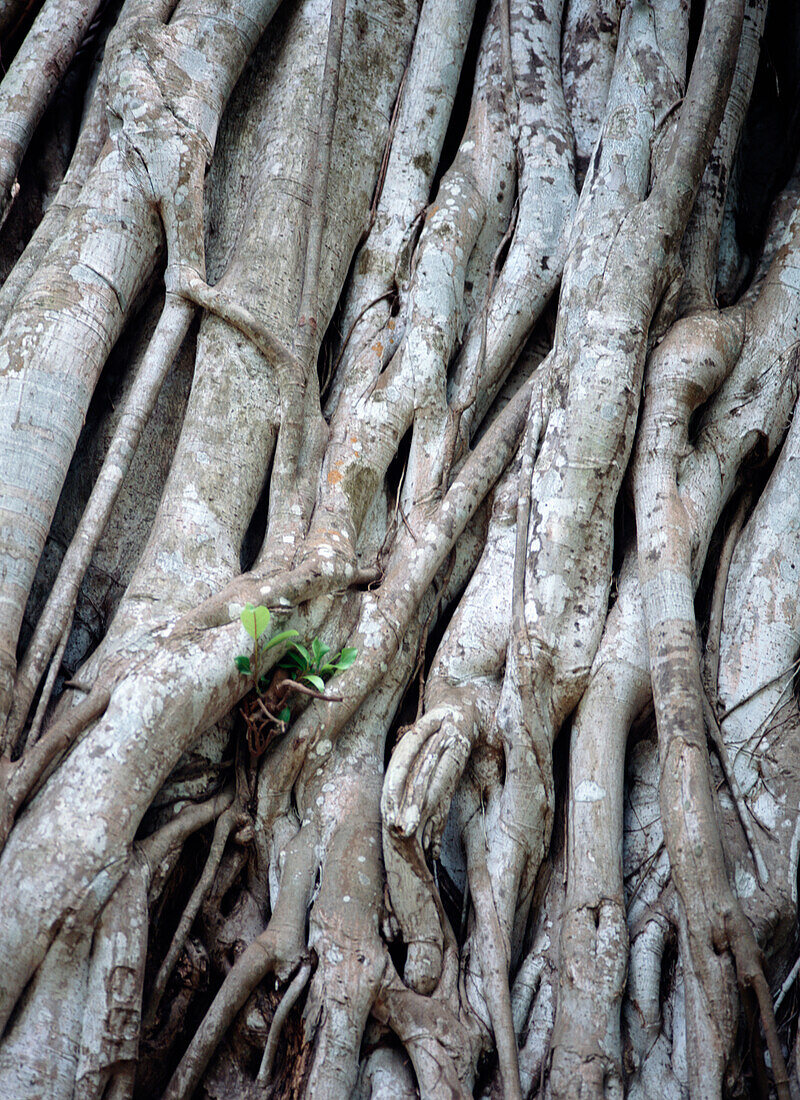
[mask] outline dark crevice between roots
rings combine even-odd
[[[265,473],[262,489],[241,543],[239,558],[240,571],[244,573],[249,571],[255,563],[263,543],[267,528],[270,493],[270,487],[272,464],[272,459]]]
[[[741,192],[736,221],[737,236],[745,252],[754,260],[760,250],[771,203],[790,175],[800,149],[800,70],[796,64],[800,49],[800,10],[794,0],[770,0],[756,78],[742,137],[738,158],[741,169],[739,179]]]

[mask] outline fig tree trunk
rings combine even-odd
[[[798,1097],[797,887],[800,850],[800,422],[793,418],[800,385],[800,15],[787,0],[164,0],[10,0],[0,10],[0,869],[0,1096],[5,1100],[250,1100],[273,1098],[631,1098]]]

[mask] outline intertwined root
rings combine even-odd
[[[719,1095],[741,1071],[742,1008],[753,1035],[753,1072],[787,1098],[789,1086],[762,948],[785,958],[796,914],[796,706],[797,434],[793,424],[765,489],[743,497],[730,526],[725,511],[755,448],[764,460],[779,449],[797,398],[797,221],[776,213],[759,270],[741,303],[721,312],[715,301],[741,278],[724,197],[755,73],[766,4],[708,0],[696,42],[685,4],[497,0],[484,10],[455,0],[331,3],[242,0],[213,9],[191,0],[157,9],[128,0],[108,41],[91,107],[60,197],[0,294],[0,697],[3,805],[0,821],[0,1094],[92,1099],[160,1094],[457,1097]],[[73,468],[64,498],[88,501],[64,555],[52,547],[28,614],[38,621],[17,669],[20,624],[56,501],[103,364],[143,291],[160,311],[118,408],[102,416],[97,476],[90,495]],[[275,627],[357,650],[357,661],[319,692],[275,672],[264,697],[232,661],[244,643],[239,614],[244,603],[269,607]],[[118,540],[130,562],[113,623],[53,708],[49,701],[106,545]],[[169,412],[162,385],[174,358],[195,366],[171,460],[151,438]],[[695,601],[715,530],[728,528],[704,640]],[[0,217],[23,152],[0,137]],[[156,517],[147,537],[124,522],[138,491]],[[472,33],[476,57],[468,103],[458,83]],[[67,56],[90,15],[68,11]],[[560,283],[554,340],[539,319]],[[166,246],[165,291],[151,289],[161,246]],[[133,478],[135,449],[158,476]],[[635,528],[623,482],[630,462]],[[291,721],[278,717],[291,690]]]
[[[472,750],[476,732],[475,720],[471,712],[459,713],[444,705],[429,711],[401,740],[393,755],[382,793],[383,846],[388,888],[408,952],[403,977],[411,988],[423,994],[430,994],[439,982],[443,958],[445,918],[434,881],[426,861],[428,851],[434,860],[439,856],[442,834],[452,798]]]

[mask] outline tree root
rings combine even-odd
[[[677,487],[678,454],[687,432],[692,401],[698,401],[724,378],[742,346],[743,326],[700,316],[684,323],[687,330],[696,327],[697,354],[687,357],[685,341],[675,354],[667,340],[652,358],[650,370],[662,383],[653,391],[644,412],[635,472],[636,508],[640,534],[639,557],[661,757],[660,791],[662,820],[673,873],[684,907],[688,928],[684,960],[687,1006],[693,1025],[690,1032],[690,1078],[695,1089],[717,1090],[733,1040],[725,948],[732,950],[741,983],[760,987],[764,980],[753,933],[728,884],[713,805],[703,721],[703,690],[692,595],[691,546],[687,518]],[[783,1060],[777,1043],[774,1071],[779,1096],[787,1096]],[[762,1018],[769,1045],[777,1042],[771,1003],[763,1002],[769,1013]]]
[[[209,853],[202,873],[184,910],[166,956],[160,967],[150,996],[150,1000],[144,1019],[144,1026],[152,1029],[167,984],[196,917],[213,884],[228,838],[233,830],[240,827],[247,820],[239,804],[235,803],[221,814],[217,821]]]
[[[754,937],[752,928],[744,913],[737,907],[738,911],[734,911],[726,920],[726,933],[735,962],[739,987],[743,994],[749,991],[755,995],[771,1061],[773,1080],[779,1100],[790,1100],[789,1080],[775,1018],[771,993],[764,974],[763,957]]]
[[[795,543],[761,517],[762,542],[730,536],[712,607],[703,699],[694,597],[712,533],[754,447],[774,453],[797,401],[797,218],[754,307],[721,315],[712,305],[727,264],[716,259],[734,147],[749,90],[764,2],[749,3],[733,91],[728,91],[743,0],[707,0],[686,96],[682,84],[697,26],[686,2],[619,4],[614,0],[496,0],[474,20],[473,2],[307,0],[289,7],[244,71],[275,0],[230,0],[223,13],[198,0],[128,1],[104,66],[112,135],[70,217],[0,333],[0,419],[4,423],[0,571],[0,715],[14,702],[2,755],[0,995],[0,1091],[17,1100],[32,1086],[55,1100],[130,1100],[134,1089],[154,1096],[179,1060],[165,1097],[257,1095],[285,1081],[296,1095],[425,1097],[620,1096],[716,1095],[746,1065],[734,1046],[741,1013],[764,1026],[753,1042],[756,1086],[767,1094],[766,1047],[781,1100],[789,1089],[759,944],[783,958],[796,915],[798,707],[759,685],[796,663]],[[205,309],[187,414],[152,533],[111,627],[76,681],[87,698],[66,697],[43,726],[72,617],[81,625],[81,579],[111,511],[122,474],[165,369],[196,306]],[[19,671],[19,633],[55,569],[32,575],[92,390],[163,243],[167,239],[166,305],[88,508]],[[235,669],[241,603],[264,604],[306,637],[357,648],[359,659],[322,693],[280,679],[245,701],[246,734],[230,711],[253,685]],[[563,272],[552,353],[531,380],[532,346],[496,403],[499,387]],[[639,722],[625,774],[626,739],[652,683],[661,752]],[[746,839],[724,788],[715,804],[704,718],[716,743]],[[217,818],[204,867],[179,854],[190,831]],[[427,672],[423,647],[455,595],[459,603]],[[151,951],[159,973],[143,979],[149,923],[178,931]],[[748,578],[781,603],[750,624]],[[201,805],[186,804],[232,766],[239,784]],[[623,482],[633,443],[638,552]],[[475,88],[456,91],[472,25]],[[771,479],[763,507],[799,529]],[[688,317],[674,325],[683,237]],[[221,109],[243,73],[207,180]],[[465,133],[449,169],[440,157],[470,108]],[[143,1055],[138,1055],[143,987],[151,990]],[[48,674],[23,754],[27,711],[47,670]],[[67,426],[52,423],[54,393],[69,413]],[[324,416],[319,381],[335,364]],[[571,720],[569,794],[561,769]],[[288,691],[298,691],[288,723],[278,717]],[[101,611],[112,615],[127,572]],[[550,315],[534,342],[550,342]]]
[[[310,842],[302,829],[293,842],[287,846],[279,896],[268,926],[246,949],[229,972],[175,1072],[164,1095],[164,1100],[182,1100],[191,1096],[223,1036],[257,985],[271,972],[288,976],[307,958],[304,939],[305,910],[312,890],[316,864],[310,854]]]
[[[492,1025],[504,1095],[511,1100],[522,1100],[516,1039],[509,989],[509,972],[511,953],[509,937],[499,918],[491,878],[487,867],[485,825],[479,802],[473,791],[472,811],[464,828],[471,898],[475,912],[476,927],[473,936],[479,955],[479,963],[483,981],[485,999]]]
[[[17,174],[34,131],[100,6],[100,0],[85,5],[72,3],[68,0],[49,0],[34,23],[4,80],[0,102],[0,116],[4,120],[0,137],[0,225],[6,216],[13,197]],[[52,26],[58,26],[61,32],[57,41],[52,38]]]
[[[272,1074],[274,1060],[283,1027],[289,1014],[292,1010],[305,989],[312,971],[311,963],[307,961],[301,964],[297,973],[292,980],[282,997],[271,1023],[268,1037],[263,1056],[256,1079],[256,1084],[263,1088],[269,1085]]]
[[[78,528],[63,560],[54,586],[16,676],[13,703],[5,735],[9,744],[14,745],[21,734],[33,696],[59,639],[65,644],[80,588],[93,554],[106,527],[145,426],[152,412],[162,385],[190,325],[194,312],[191,307],[173,295],[167,294],[165,305],[134,384],[128,394],[122,414]]]
[[[92,721],[104,713],[112,696],[109,689],[92,689],[89,695],[49,728],[46,734],[18,761],[11,763],[6,756],[0,762],[0,779],[2,783],[2,815],[0,819],[0,851],[3,848],[11,830],[15,817],[54,760],[67,750]]]
[[[441,704],[427,712],[414,728],[405,733],[392,756],[384,784],[381,808],[383,823],[384,856],[388,886],[394,912],[400,923],[408,952],[404,976],[408,986],[427,995],[438,984],[443,957],[443,915],[436,888],[426,864],[423,846],[437,852],[453,793],[471,753],[477,730],[473,708],[463,709]]]

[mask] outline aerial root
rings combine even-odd
[[[465,835],[470,891],[476,916],[477,938],[480,949],[479,963],[484,985],[484,994],[497,1049],[499,1069],[505,1097],[509,1100],[522,1100],[516,1039],[509,987],[510,943],[503,930],[497,910],[491,879],[487,865],[484,818],[475,797],[472,816],[466,826]]]
[[[726,923],[726,934],[735,961],[738,983],[743,995],[750,993],[755,995],[770,1058],[775,1089],[779,1100],[791,1100],[788,1074],[781,1047],[770,990],[764,973],[762,956],[749,922],[742,910],[729,914]]]
[[[192,1039],[164,1094],[164,1100],[184,1100],[192,1094],[224,1035],[250,995],[264,977],[274,968],[275,958],[274,938],[268,927],[242,954],[226,977],[211,1006]]]
[[[769,876],[767,867],[751,822],[749,810],[740,786],[723,737],[718,716],[718,684],[722,619],[728,578],[733,555],[746,518],[753,504],[753,493],[749,491],[743,494],[725,536],[714,584],[702,673],[704,687],[703,710],[708,732],[718,756],[755,864],[761,885],[766,886]]]
[[[718,1001],[714,987],[720,964],[719,956],[729,952],[735,967],[737,982],[744,1001],[755,995],[771,1061],[775,1089],[779,1100],[790,1100],[788,1076],[779,1038],[771,996],[763,967],[763,957],[751,925],[736,895],[730,887],[721,859],[722,844],[713,810],[700,824],[704,850],[718,851],[720,855],[706,862],[707,880],[700,884],[696,895],[686,888],[686,881],[677,884],[682,897],[687,930],[685,964],[693,975],[702,997],[702,1015],[711,1021],[710,1010]],[[688,743],[684,741],[683,766],[688,775],[684,782],[702,782],[713,790],[705,745],[693,744],[694,752],[686,753]],[[673,862],[673,872],[677,879],[688,871],[676,858]],[[720,1050],[721,1064],[728,1060],[732,1035],[725,1049]],[[666,819],[663,787],[667,773],[664,769],[661,776],[662,813]],[[717,924],[709,915],[724,906]],[[683,817],[683,837],[688,832]],[[685,763],[687,755],[692,760],[687,768]],[[689,835],[697,836],[696,827]],[[699,944],[696,958],[694,944]],[[690,912],[686,895],[693,908]]]
[[[628,932],[625,910],[618,898],[607,898],[566,911],[562,918],[559,998],[558,1015],[553,1034],[553,1056],[550,1068],[550,1082],[554,1100],[566,1100],[588,1086],[604,1089],[607,1096],[623,1093],[622,1053],[618,1043],[619,1009],[626,987],[628,951]]]
[[[146,1027],[152,1027],[159,1009],[165,989],[197,915],[212,886],[231,832],[249,821],[238,800],[222,812],[217,821],[208,856],[200,878],[184,910],[166,956],[157,975],[144,1021]]]
[[[446,704],[431,708],[400,740],[388,765],[382,798],[382,811],[385,822],[397,835],[407,838],[416,833],[422,834],[429,820],[435,823],[434,834],[437,841],[445,821],[453,793],[465,767],[477,735],[476,717],[473,705],[461,706]]]
[[[230,806],[234,799],[234,790],[232,786],[227,786],[222,791],[199,803],[189,802],[169,821],[136,845],[146,860],[150,869],[151,880],[160,864],[169,857],[171,852],[179,851],[189,836],[223,814]]]
[[[457,1100],[471,1100],[473,1094],[466,1084],[470,1079],[470,1037],[461,1018],[452,1008],[458,999],[454,989],[449,997],[424,996],[407,988],[390,968],[372,1011],[376,1018],[387,1024],[404,1045],[411,1059],[417,1079],[421,1100],[436,1100],[444,1096]]]
[[[305,940],[305,916],[316,873],[316,860],[308,838],[302,829],[286,846],[280,890],[267,928],[244,950],[226,976],[202,1022],[195,1033],[165,1092],[163,1100],[184,1100],[192,1094],[222,1039],[238,1013],[261,981],[271,972],[285,979],[308,958]]]
[[[776,1014],[780,1006],[796,980],[800,971],[800,957],[798,957],[791,970],[784,981],[774,1003],[774,1010]]]
[[[384,826],[383,848],[388,890],[392,911],[400,925],[407,948],[404,978],[409,987],[421,994],[431,994],[440,980],[443,958],[443,939],[441,902],[417,835],[403,841]]]
[[[68,749],[92,721],[104,713],[110,699],[110,690],[106,688],[94,688],[84,700],[65,713],[63,717],[52,725],[44,736],[16,762],[11,762],[7,756],[0,759],[0,782],[2,786],[2,801],[0,805],[0,851],[4,847],[17,814],[56,757]]]
[[[152,867],[143,849],[134,849],[125,874],[100,915],[94,928],[87,930],[92,942],[82,1011],[82,1031],[75,1076],[73,1100],[100,1100],[114,1095],[120,1100],[131,1098],[138,1051],[149,922],[147,893]]]
[[[274,616],[286,616],[300,605],[336,590],[373,585],[382,580],[382,571],[376,566],[359,566],[347,547],[344,552],[337,554],[332,563],[314,551],[295,567],[268,574],[257,565],[249,572],[236,577],[221,590],[181,617],[176,625],[176,630],[188,635],[197,629],[210,629],[226,625],[230,622],[230,604],[265,604]],[[333,572],[322,571],[321,565],[324,559],[327,570],[333,563]]]
[[[762,887],[766,885],[769,879],[767,866],[751,822],[749,810],[745,797],[741,789],[720,728],[716,713],[705,691],[703,701],[703,709],[707,728],[721,765],[741,824],[756,867],[757,873]]]
[[[426,861],[424,848],[437,852],[453,793],[466,765],[477,730],[472,705],[462,709],[443,704],[432,708],[401,738],[392,756],[384,782],[381,804],[384,856],[390,895],[394,912],[401,926],[408,951],[404,975],[406,982],[419,993],[430,994],[439,982],[443,958],[443,932],[445,921],[438,893]]]
[[[25,748],[31,747],[38,741],[49,704],[71,632],[74,619],[74,609],[62,632],[51,661],[29,732],[25,740]],[[13,738],[13,730],[8,730],[8,734]],[[12,713],[14,707],[12,701]]]
[[[301,964],[299,969],[286,990],[274,1014],[256,1081],[260,1087],[265,1088],[269,1085],[271,1079],[274,1060],[281,1032],[288,1016],[302,994],[306,986],[312,970],[311,962],[307,960]]]
[[[125,401],[119,421],[81,519],[60,566],[59,571],[15,679],[13,700],[6,735],[9,744],[13,745],[21,735],[34,695],[48,662],[53,657],[48,684],[58,671],[60,656],[67,641],[81,586],[95,551],[106,528],[145,427],[149,420],[167,374],[188,331],[194,312],[193,306],[169,292],[143,361]],[[49,693],[46,686],[41,696],[45,706]],[[33,725],[40,720],[38,711]]]
[[[244,335],[271,364],[280,370],[293,369],[302,375],[302,368],[298,360],[248,308],[237,301],[221,287],[208,285],[195,271],[184,272],[176,291],[184,298],[224,321]]]

